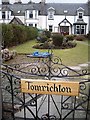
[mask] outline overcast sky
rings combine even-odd
[[[67,2],[71,3],[75,3],[73,2],[78,3],[84,3],[88,1],[89,0],[46,0],[46,2],[52,2],[57,3],[55,2],[60,3],[60,2],[65,3],[69,3]],[[30,1],[31,0],[20,0],[24,3],[26,3]],[[33,2],[37,2],[37,3],[41,1],[42,0],[32,0]],[[10,2],[14,2],[16,0],[10,0]]]

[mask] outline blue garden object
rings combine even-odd
[[[32,54],[34,56],[38,56],[39,54],[39,52],[37,51]]]
[[[41,52],[35,51],[32,55],[37,57],[41,57],[39,56],[43,57],[47,57],[51,55],[50,53],[46,52]]]
[[[26,56],[29,57],[49,57],[51,54],[47,52],[40,52],[36,51],[31,54]]]

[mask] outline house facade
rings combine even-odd
[[[45,0],[41,0],[41,2],[39,3],[35,3],[30,0],[30,2],[26,3],[22,3],[21,0],[15,0],[15,3],[12,4],[8,1],[10,0],[2,0],[2,4],[0,6],[0,23],[7,23],[5,24],[11,23],[12,20],[16,18],[20,20],[24,25],[29,26],[37,27],[39,29],[47,29],[52,32],[59,32],[65,34],[87,34],[90,30],[90,12],[89,14],[90,6],[90,1],[86,3],[46,3]]]

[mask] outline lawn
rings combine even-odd
[[[78,42],[77,40],[77,46],[75,48],[67,49],[53,49],[53,52],[54,56],[57,56],[61,58],[63,62],[63,64],[70,65],[68,66],[72,65],[76,65],[88,62],[88,46],[87,42]],[[47,50],[43,49],[45,50],[35,49],[31,47],[37,43],[35,40],[33,40],[28,42],[27,42],[21,45],[10,48],[11,50],[14,49],[19,53],[32,53],[36,51],[44,52],[49,51]]]

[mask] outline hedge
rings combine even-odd
[[[2,42],[4,43],[4,47],[8,47],[15,46],[21,44],[25,42],[36,38],[38,34],[38,32],[37,28],[26,26],[11,24],[1,24],[2,26]]]

